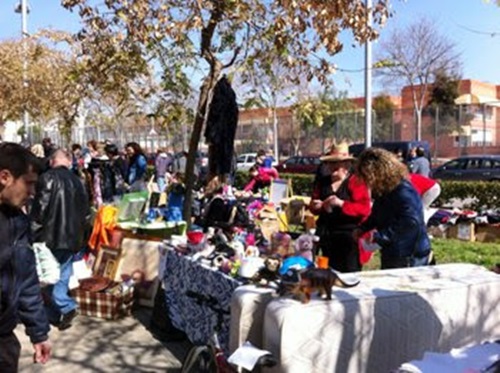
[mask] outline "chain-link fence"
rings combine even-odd
[[[75,143],[85,146],[89,141],[94,140],[99,142],[104,141],[116,144],[119,148],[123,148],[128,142],[137,142],[143,149],[147,153],[153,153],[159,148],[165,148],[173,152],[178,152],[188,148],[190,132],[187,125],[179,131],[173,133],[160,128],[157,128],[153,125],[128,124],[122,128],[101,128],[97,126],[87,125],[72,127],[71,135],[69,139],[62,135],[60,131],[56,129],[48,130],[41,132],[37,137],[33,136],[33,143],[40,142],[43,137],[50,137],[55,144],[62,147],[68,147]]]
[[[372,111],[372,142],[403,141],[415,140],[420,136],[421,140],[429,141],[433,158],[451,158],[464,154],[500,153],[500,100],[482,104],[427,108],[423,109],[420,121],[414,108],[400,109],[383,112]],[[282,111],[277,120],[279,157],[285,157],[297,154],[319,154],[325,151],[333,141],[345,140],[351,143],[364,142],[365,134],[365,119],[364,110],[359,109],[349,112],[334,113],[320,126],[305,127],[293,115],[291,111]],[[121,147],[132,141],[139,143],[147,153],[155,152],[158,147],[165,147],[172,151],[177,152],[188,148],[191,131],[191,124],[176,127],[175,131],[156,127],[150,121],[144,120],[141,124],[130,123],[120,128],[107,129],[89,125],[76,126],[72,130],[69,142],[58,130],[33,132],[34,138],[51,137],[54,143],[65,147],[75,142],[84,145],[91,140],[103,141],[108,140]],[[237,153],[255,152],[260,149],[270,150],[274,148],[274,127],[272,118],[267,117],[240,120],[235,140],[235,148]]]
[[[391,110],[384,113],[372,111],[372,142],[405,141],[420,139],[429,142],[433,158],[450,158],[465,154],[482,153],[500,153],[500,101],[485,104],[444,107],[428,107],[422,110],[420,121],[414,108]],[[350,143],[364,142],[365,134],[365,120],[364,109],[350,112],[335,113],[325,120],[322,126],[305,127],[290,113],[278,117],[279,138],[278,139],[280,156],[288,156],[298,154],[319,154],[326,150],[332,142],[345,140]],[[238,152],[254,152],[259,149],[273,149],[274,136],[272,130],[273,126],[269,118],[255,118],[245,123],[240,123],[236,141]]]

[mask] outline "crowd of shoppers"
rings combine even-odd
[[[23,322],[34,346],[36,362],[45,363],[50,357],[51,349],[48,339],[49,323],[63,330],[69,328],[77,314],[77,303],[70,297],[68,289],[74,255],[84,247],[90,228],[90,206],[116,200],[125,193],[146,189],[148,158],[138,143],[130,142],[122,150],[112,143],[89,141],[84,149],[80,144],[73,144],[70,151],[56,148],[49,139],[44,139],[42,143],[31,147],[31,152],[17,144],[5,143],[0,145],[0,372],[13,372],[17,370],[20,346],[13,332],[18,318]],[[318,216],[317,233],[320,238],[319,246],[332,268],[342,272],[361,271],[359,238],[363,235],[381,248],[381,269],[426,265],[432,262],[432,247],[425,226],[424,213],[440,193],[439,184],[430,178],[430,167],[422,149],[416,149],[409,168],[396,155],[383,149],[368,148],[355,159],[349,155],[347,143],[333,145],[323,157],[315,179],[309,209]],[[170,180],[181,180],[185,168],[187,152],[175,157],[164,149],[159,149],[153,162],[155,169],[153,177],[160,191],[164,191]],[[56,284],[44,287],[45,303],[36,273],[34,253],[29,248],[32,241],[45,243],[59,264],[60,278]],[[269,186],[273,180],[279,178],[270,155],[262,151],[258,153],[256,165],[250,169],[250,180],[244,189],[255,192]],[[197,174],[208,176],[208,164],[200,162]]]

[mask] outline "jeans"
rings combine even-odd
[[[381,269],[388,269],[399,268],[414,267],[425,266],[433,264],[431,254],[419,258],[415,257],[385,257],[382,252],[381,265]]]
[[[157,180],[158,189],[160,193],[164,192],[166,185],[165,177],[158,177]]]
[[[52,252],[54,256],[60,264],[60,280],[55,284],[44,288],[44,291],[47,296],[47,306],[46,304],[48,318],[51,324],[56,325],[60,322],[61,316],[70,312],[77,308],[77,303],[69,294],[69,280],[73,273],[73,266],[72,268],[74,254],[72,251],[66,250],[53,250]]]
[[[0,336],[0,372],[5,373],[18,373],[18,363],[20,354],[21,346],[17,338],[13,332],[9,334]]]

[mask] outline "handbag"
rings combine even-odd
[[[36,262],[36,268],[39,279],[41,285],[52,285],[58,282],[60,278],[60,265],[59,263],[52,253],[52,251],[48,248],[44,242],[33,243],[33,250],[35,254]]]

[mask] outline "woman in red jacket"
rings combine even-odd
[[[348,155],[348,145],[343,143],[338,145],[333,145],[328,155],[321,157],[322,164],[316,178],[309,208],[313,214],[319,215],[316,233],[320,238],[320,246],[323,254],[329,258],[329,265],[336,270],[343,272],[361,271],[361,265],[359,255],[358,242],[353,237],[353,232],[363,220],[369,216],[371,209],[371,202],[368,187],[350,172],[354,158]]]
[[[259,165],[254,165],[249,171],[249,173],[252,178],[248,184],[244,188],[245,193],[246,191],[258,192],[258,190],[270,186],[272,180],[278,179],[279,175],[276,169],[271,167],[272,168],[268,168],[257,166]]]

